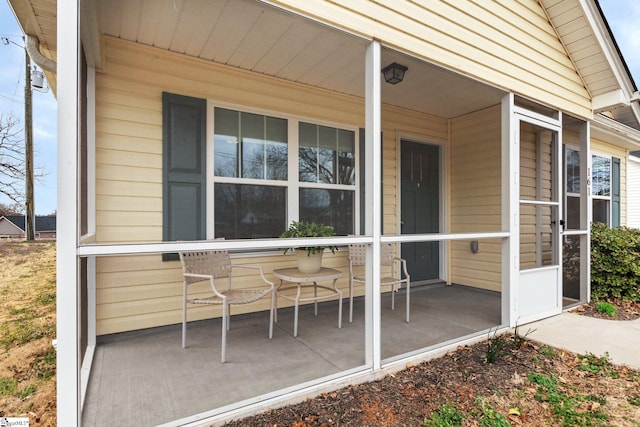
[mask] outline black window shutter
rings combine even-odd
[[[613,157],[612,160],[611,183],[612,192],[611,221],[611,226],[614,227],[620,226],[620,206],[621,202],[620,191],[620,159]]]
[[[205,198],[206,184],[206,100],[167,93],[163,93],[163,241],[192,240],[201,240],[206,238]],[[163,254],[163,260],[175,260],[179,257],[175,254]]]

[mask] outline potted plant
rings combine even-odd
[[[301,272],[308,273],[314,273],[320,271],[322,256],[325,248],[329,248],[333,254],[339,249],[336,246],[330,245],[328,246],[317,246],[299,247],[295,249],[297,258],[298,268]],[[280,235],[281,238],[295,238],[318,237],[329,237],[335,235],[333,227],[329,225],[325,225],[311,222],[297,221],[293,221],[287,230]],[[286,248],[284,251],[285,254],[295,248]]]

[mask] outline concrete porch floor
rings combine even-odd
[[[83,413],[83,426],[123,425],[150,426],[166,423],[241,401],[363,366],[365,361],[364,299],[354,300],[354,323],[348,323],[348,298],[343,300],[343,318],[342,329],[337,328],[338,309],[336,300],[318,304],[318,317],[314,316],[312,304],[300,307],[298,337],[293,337],[293,308],[279,309],[273,339],[268,339],[268,312],[232,317],[230,331],[227,335],[227,363],[220,364],[220,319],[189,323],[187,330],[187,349],[181,349],[180,324],[171,326],[99,337]],[[424,348],[433,347],[487,330],[500,324],[500,295],[463,286],[432,285],[411,288],[411,324],[404,323],[405,301],[403,292],[397,293],[395,311],[391,310],[390,293],[382,296],[382,357],[387,360]]]

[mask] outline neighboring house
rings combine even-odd
[[[486,336],[490,328],[511,327],[554,315],[589,298],[589,233],[591,220],[624,225],[627,221],[628,151],[640,149],[639,95],[596,0],[529,0],[498,2],[408,2],[272,0],[117,2],[93,0],[52,0],[9,0],[25,32],[31,56],[44,69],[58,100],[58,188],[75,189],[58,195],[58,425],[131,424],[204,425],[372,378]],[[318,315],[313,332],[295,339],[279,329],[272,340],[257,338],[244,327],[232,328],[230,348],[245,349],[220,365],[218,342],[205,333],[194,348],[180,349],[178,324],[182,317],[182,280],[180,263],[167,255],[182,250],[233,249],[235,263],[260,264],[273,281],[273,269],[294,265],[293,257],[283,256],[277,237],[291,221],[300,219],[332,224],[339,233],[330,244],[369,244],[368,285],[357,289],[359,313],[341,329],[321,326],[327,316]],[[411,323],[391,319],[378,282],[380,243],[393,243],[407,262],[412,282]],[[325,263],[345,273],[337,287],[348,289],[346,250],[326,255]],[[263,325],[267,302],[234,310]],[[381,71],[395,62],[407,71],[403,80],[386,83]],[[218,318],[221,311],[207,307],[190,310],[191,320]],[[432,290],[473,293],[474,297],[434,299]],[[472,317],[472,305],[489,297],[484,316]]]
[[[629,158],[627,176],[628,201],[627,216],[627,226],[640,229],[640,151],[634,151],[629,154]]]
[[[0,216],[0,239],[6,238],[19,239],[25,239],[25,216]],[[56,236],[56,216],[35,216],[35,238],[38,240],[55,240]]]

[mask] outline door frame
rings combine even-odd
[[[449,187],[448,182],[448,161],[449,157],[447,141],[441,138],[427,137],[423,135],[405,131],[397,131],[395,144],[396,160],[396,198],[395,202],[396,208],[396,233],[401,236],[401,199],[402,163],[401,159],[402,149],[402,141],[404,140],[420,144],[436,146],[439,148],[439,201],[439,222],[438,233],[445,233],[448,229],[449,220],[447,214],[449,210],[446,204],[449,199],[446,192]],[[450,246],[447,241],[439,241],[439,266],[438,279],[428,280],[419,283],[423,284],[435,283],[445,281],[449,284],[449,268],[448,255]]]
[[[520,211],[521,207],[520,186],[520,163],[521,157],[520,150],[521,146],[520,133],[521,123],[530,124],[554,132],[557,138],[552,146],[551,160],[552,164],[551,186],[553,203],[555,207],[555,216],[552,212],[552,240],[551,244],[557,258],[557,264],[521,270],[520,265],[520,246],[518,237],[517,258],[515,267],[518,273],[516,307],[517,319],[511,319],[519,323],[526,323],[561,313],[563,291],[562,284],[563,276],[562,240],[563,232],[561,223],[563,219],[563,183],[562,178],[563,174],[562,155],[562,114],[557,111],[557,118],[545,116],[519,107],[514,107],[514,147],[517,154],[515,168],[518,178],[515,184],[517,197],[512,202],[518,217],[516,233],[520,234]],[[528,312],[524,316],[520,313],[523,302],[522,285],[540,281],[541,277],[543,282],[555,278],[555,304],[542,308],[538,311]],[[532,278],[533,274],[538,274],[537,280]]]

